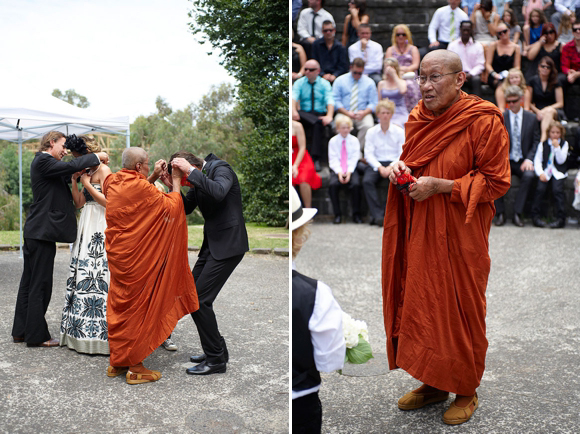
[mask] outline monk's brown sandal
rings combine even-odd
[[[110,377],[116,377],[126,373],[127,372],[129,368],[127,367],[117,367],[109,366],[107,369],[107,376]]]
[[[436,391],[438,392],[423,393],[409,392],[399,399],[398,404],[399,409],[404,410],[412,410],[421,408],[427,405],[447,400],[449,396],[449,393],[445,391]]]

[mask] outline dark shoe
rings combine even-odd
[[[538,217],[533,217],[532,221],[534,226],[539,227],[545,227],[547,226],[546,222],[545,222]]]
[[[13,337],[13,342],[16,343],[20,343],[24,342],[24,337]]]
[[[314,163],[315,168],[316,172],[321,172],[321,165],[319,160],[315,160]]]
[[[505,223],[505,217],[504,213],[498,213],[496,217],[495,226],[503,226]]]
[[[60,345],[59,339],[53,338],[49,340],[39,344],[27,344],[28,347],[56,347]]]
[[[524,224],[519,214],[518,213],[514,213],[514,215],[513,222],[515,226],[520,227],[524,227]]]
[[[194,366],[190,368],[186,369],[186,373],[192,375],[208,375],[216,373],[226,373],[226,363],[211,364],[206,361],[204,361],[198,365]]]
[[[361,218],[358,214],[354,214],[353,217],[353,221],[355,224],[359,224],[362,223],[362,219]]]
[[[207,357],[206,354],[201,354],[201,355],[194,356],[196,355],[190,357],[190,361],[197,364],[201,363],[206,360]],[[225,351],[224,354],[225,362],[228,363],[229,361],[229,355],[227,351]]]
[[[379,219],[376,221],[376,225],[381,228],[383,227],[384,220],[384,216],[383,218]]]
[[[371,226],[375,224],[376,222],[376,220],[372,217],[371,217],[369,222],[369,226],[370,224]]]
[[[550,224],[549,227],[552,228],[564,228],[565,226],[565,220],[563,219],[558,219]]]
[[[342,221],[342,219],[340,215],[339,216],[335,216],[333,223],[336,224],[340,224]]]

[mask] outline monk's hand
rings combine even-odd
[[[163,172],[164,168],[165,166],[166,168],[166,164],[165,160],[161,159],[157,161],[156,160],[154,167],[153,174],[158,178],[160,177]]]
[[[171,175],[168,172],[167,168],[165,168],[161,174],[159,179],[168,187],[171,188],[173,187]]]
[[[438,193],[450,193],[452,189],[454,181],[427,176],[423,176],[418,178],[415,184],[410,187],[409,197],[419,202],[424,200]]]
[[[391,163],[391,165],[390,166],[392,170],[390,174],[389,173],[389,178],[390,182],[396,185],[397,183],[396,179],[398,175],[402,172],[405,172],[409,174],[411,173],[411,169],[407,167],[403,161],[398,161]]]
[[[172,168],[174,169],[176,168],[184,174],[189,175],[190,170],[193,166],[186,160],[183,158],[179,157],[172,160]]]

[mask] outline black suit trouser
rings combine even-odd
[[[204,240],[198,258],[192,271],[199,300],[199,309],[191,314],[198,331],[203,351],[207,355],[207,363],[220,363],[225,362],[227,351],[225,341],[219,332],[217,322],[213,308],[213,303],[222,288],[231,274],[242,259],[244,254],[221,260],[215,259],[211,254],[206,240]]]
[[[24,267],[17,297],[12,333],[12,337],[23,337],[25,342],[32,345],[41,343],[51,339],[51,337],[45,317],[50,301],[52,292],[54,261],[56,250],[56,243],[47,241],[25,238],[23,247]]]
[[[382,178],[377,170],[376,172],[369,164],[364,169],[364,173],[362,183],[363,189],[371,217],[377,220],[383,221],[385,210],[385,200],[379,199],[376,186]],[[384,161],[379,163],[383,166],[388,166],[392,161]]]
[[[305,133],[307,137],[311,136],[310,142],[307,141],[307,149],[313,160],[320,160],[328,154],[325,138],[325,128],[319,116],[325,116],[327,113],[309,112],[299,110],[300,121],[305,129]]]
[[[322,406],[317,392],[315,392],[292,400],[292,434],[317,434],[321,433],[322,415]]]
[[[532,182],[536,176],[534,171],[522,171],[520,167],[524,160],[523,159],[517,162],[510,160],[511,173],[520,179],[520,185],[515,199],[514,208],[514,212],[521,215],[523,212],[527,196]],[[496,210],[496,214],[505,213],[504,196],[495,201]]]
[[[340,202],[339,197],[339,189],[342,187],[346,187],[350,190],[353,215],[356,214],[360,214],[360,177],[358,171],[355,169],[351,174],[350,180],[348,184],[343,184],[339,182],[337,174],[331,171],[329,187],[329,194],[335,216],[341,216]]]
[[[541,206],[543,198],[548,188],[548,184],[551,184],[552,192],[556,204],[556,215],[558,219],[566,220],[566,201],[564,189],[566,178],[558,180],[553,177],[547,182],[543,182],[538,180],[532,208],[532,217],[539,217],[543,214]]]

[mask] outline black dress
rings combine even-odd
[[[293,45],[292,50],[292,72],[296,73],[300,72],[301,67],[300,60],[300,56],[295,47]]]
[[[492,67],[495,72],[500,73],[505,70],[506,71],[514,67],[515,57],[515,48],[512,55],[499,55],[496,48],[494,55],[492,63]]]
[[[550,57],[554,62],[558,73],[561,73],[561,43],[558,43],[556,47],[550,52],[546,51],[544,47],[541,47],[539,52],[533,61],[529,62],[524,76],[527,82],[534,76],[538,74],[538,66],[542,58],[546,56]]]
[[[532,101],[535,105],[540,110],[548,106],[556,103],[556,99],[555,90],[560,87],[560,84],[556,84],[552,90],[548,90],[548,88],[544,91],[542,87],[542,84],[539,76],[537,75],[530,79],[528,84],[532,89]]]

